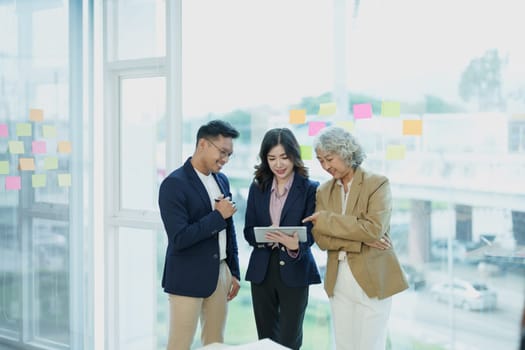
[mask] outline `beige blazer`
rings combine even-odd
[[[319,187],[316,197],[316,211],[319,215],[312,231],[315,241],[322,250],[327,250],[327,265],[324,286],[329,297],[333,296],[339,263],[345,263],[338,260],[338,254],[340,250],[346,251],[348,264],[357,282],[369,297],[386,298],[407,289],[408,285],[393,248],[388,250],[381,250],[367,246],[363,242],[374,242],[389,234],[391,211],[391,194],[389,182],[386,177],[370,173],[358,167],[355,172],[351,185],[345,214],[341,214],[342,210],[342,201],[340,187],[335,179],[329,180]]]

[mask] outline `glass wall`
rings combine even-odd
[[[89,190],[89,182],[83,184],[84,168],[83,158],[84,140],[81,130],[83,122],[82,39],[82,1],[41,1],[4,1],[0,2],[0,103],[0,347],[10,345],[20,348],[81,349],[90,342],[89,310],[92,306],[85,290],[88,281],[83,277],[90,260],[83,248],[89,249],[89,236],[84,235],[84,219],[90,216],[89,201],[83,190]]]

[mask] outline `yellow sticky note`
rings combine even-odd
[[[33,174],[32,177],[32,187],[36,188],[45,187],[46,185],[47,179],[46,174]]]
[[[403,120],[403,135],[414,135],[418,136],[422,135],[422,120]]]
[[[37,122],[43,121],[44,117],[43,116],[43,110],[41,109],[30,109],[29,116],[29,120]]]
[[[336,113],[336,104],[335,102],[331,102],[329,103],[321,103],[320,106],[318,115],[324,116],[333,115]]]
[[[45,170],[49,170],[58,169],[58,158],[56,157],[48,157],[44,158],[44,168]]]
[[[312,160],[313,149],[312,146],[306,145],[301,145],[300,148],[301,152],[301,156],[302,160]]]
[[[300,110],[290,110],[289,123],[292,124],[302,124],[306,123],[306,110],[302,109]]]
[[[69,173],[66,173],[62,174],[58,174],[58,181],[59,187],[70,187],[71,185],[71,176]]]
[[[71,143],[68,141],[61,141],[59,142],[58,143],[58,152],[61,153],[71,153]]]
[[[335,123],[335,125],[345,129],[350,132],[353,132],[354,130],[354,123],[351,121],[339,121]]]
[[[406,150],[406,146],[404,145],[388,145],[386,151],[386,159],[389,160],[402,160],[405,158]]]
[[[12,154],[23,154],[24,152],[24,143],[21,141],[10,141],[8,142],[9,152]]]
[[[19,169],[23,171],[34,170],[35,170],[35,166],[34,159],[32,158],[19,158]]]
[[[56,138],[56,127],[51,125],[43,125],[42,128],[42,133],[44,138]]]
[[[398,102],[382,101],[381,115],[387,117],[399,117],[400,115],[400,103]]]
[[[19,136],[31,136],[32,134],[31,124],[29,123],[17,123],[16,126],[16,135]]]
[[[9,161],[0,161],[0,174],[4,175],[9,173]]]

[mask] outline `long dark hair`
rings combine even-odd
[[[294,165],[294,171],[306,178],[308,178],[308,170],[305,166],[301,157],[300,148],[299,144],[291,130],[287,128],[275,128],[267,131],[262,140],[259,155],[260,163],[254,167],[256,169],[254,173],[255,181],[260,189],[264,191],[270,186],[273,178],[273,174],[268,163],[267,156],[271,149],[278,145],[282,145],[286,154],[291,160]]]

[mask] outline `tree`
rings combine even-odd
[[[507,61],[501,58],[497,49],[492,49],[485,52],[483,56],[472,60],[463,72],[459,86],[459,94],[464,101],[477,100],[479,110],[498,109],[500,110],[505,108],[505,101],[502,95],[502,70]]]

